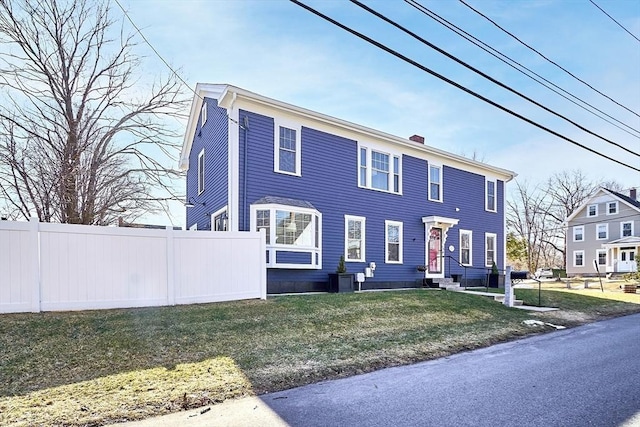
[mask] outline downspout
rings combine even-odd
[[[247,186],[248,156],[248,147],[247,140],[249,128],[249,120],[246,114],[243,118],[243,123],[240,127],[244,130],[244,141],[243,154],[244,158],[243,177],[243,231],[248,231],[247,224]]]

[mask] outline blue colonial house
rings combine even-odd
[[[416,135],[406,139],[269,98],[229,85],[197,84],[181,153],[180,166],[187,171],[187,225],[189,229],[223,231],[266,230],[268,293],[327,290],[329,274],[335,272],[342,255],[349,273],[366,273],[361,289],[415,287],[452,277],[465,280],[466,284],[483,284],[494,261],[500,270],[505,264],[505,221],[504,204],[505,184],[516,175],[512,172],[427,146],[422,137]]]

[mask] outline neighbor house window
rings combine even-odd
[[[442,185],[442,166],[430,164],[429,166],[428,181],[429,179],[428,194],[428,199],[433,201],[443,202]]]
[[[497,239],[497,235],[492,233],[485,233],[485,245],[486,251],[485,262],[485,266],[490,267],[496,262]]]
[[[299,176],[301,175],[301,126],[284,125],[276,120],[275,125],[274,156],[274,169],[276,172]]]
[[[590,217],[594,217],[598,215],[598,207],[595,203],[594,205],[589,205],[587,208],[587,216]]]
[[[460,230],[460,264],[468,266],[472,265],[472,231],[468,230]]]
[[[486,184],[486,198],[485,203],[486,201],[485,207],[486,211],[495,212],[497,211],[496,206],[496,181],[487,179],[485,182]]]
[[[598,251],[597,249],[597,261],[599,266],[606,266],[607,264],[607,252],[608,251],[599,249]]]
[[[584,253],[583,249],[578,251],[574,251],[573,254],[573,266],[576,267],[583,267],[584,265]]]
[[[360,146],[358,152],[358,185],[361,187],[400,194],[401,192],[401,173],[402,165],[401,156],[363,146]]]
[[[321,259],[322,219],[321,215],[317,210],[310,208],[277,204],[253,204],[251,208],[251,229],[256,230],[264,229],[266,233],[267,267],[273,268],[316,269],[321,268]]]
[[[385,261],[388,263],[402,263],[403,257],[403,222],[385,221]]]
[[[197,171],[198,187],[198,194],[202,193],[205,189],[205,152],[203,148],[198,156],[198,167]]]
[[[597,240],[603,240],[608,239],[608,224],[597,224],[596,228],[597,232]]]
[[[215,231],[228,231],[228,221],[227,206],[217,211],[212,214],[212,225],[213,223],[212,230]]]
[[[576,242],[584,241],[584,226],[574,226],[573,229],[573,241]]]
[[[618,212],[618,202],[616,201],[612,201],[614,202],[608,202],[607,205],[607,215],[611,215],[619,213]]]
[[[363,262],[366,260],[365,253],[365,224],[366,218],[354,216],[345,215],[345,261],[352,261]]]
[[[621,225],[621,237],[628,237],[633,236],[633,223],[634,222],[631,221],[627,222],[622,222]]]
[[[202,106],[201,113],[201,128],[203,127],[207,120],[207,104],[205,101]]]

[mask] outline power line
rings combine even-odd
[[[640,155],[624,146],[608,139],[588,129],[565,116],[551,109],[518,91],[507,85],[497,80],[478,69],[463,61],[457,57],[447,52],[414,33],[401,25],[357,0],[350,0],[354,4],[380,19],[409,35],[423,44],[435,50],[450,59],[508,91],[520,97],[552,114],[568,122],[582,130],[606,142],[622,149],[636,156],[640,157]]]
[[[142,32],[141,29],[137,26],[118,0],[115,0],[116,4],[120,7],[124,15],[131,24],[142,38],[146,44],[150,47],[155,54],[165,65],[181,83],[185,86],[197,97],[204,101],[204,98],[193,89],[185,81],[169,64],[148,40]],[[240,123],[228,115],[223,113],[220,109],[216,108],[215,111],[220,114],[225,116],[228,120],[236,124],[242,128],[244,128]]]
[[[621,24],[604,10],[599,6],[592,0],[589,0],[593,5],[601,11],[625,31],[639,42],[640,42],[640,39],[637,37]]]
[[[590,152],[636,171],[640,172],[640,169],[598,152],[577,142],[530,119],[515,112],[463,86],[417,62],[355,30],[327,16],[307,5],[297,0],[289,0],[293,3],[303,8],[321,18],[369,43],[414,66],[429,74],[430,74],[467,93],[530,124],[582,148]]]
[[[468,4],[463,0],[458,0],[463,4],[470,9],[490,22],[495,26],[538,55],[555,66],[590,88],[599,94],[613,102],[624,109],[637,116],[640,117],[640,115],[607,95],[597,89],[585,81],[581,79],[557,63],[547,57],[539,51],[532,47],[504,28],[490,18]]]
[[[431,10],[414,0],[406,0],[404,1],[419,11],[447,28],[514,69],[533,80],[579,107],[601,119],[636,138],[640,138],[640,136],[632,133],[629,130],[640,133],[640,131],[619,120],[596,107],[564,89],[510,57],[506,55],[462,29]],[[625,129],[591,110],[585,107],[585,105],[604,115],[628,129]],[[558,89],[557,90],[549,86],[550,85]],[[558,91],[564,92],[567,96]],[[580,103],[573,100],[578,100]]]

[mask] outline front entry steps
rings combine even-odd
[[[452,291],[461,291],[466,289],[460,286],[460,283],[454,282],[452,278],[447,277],[445,278],[435,278],[431,279],[436,287],[447,290]]]

